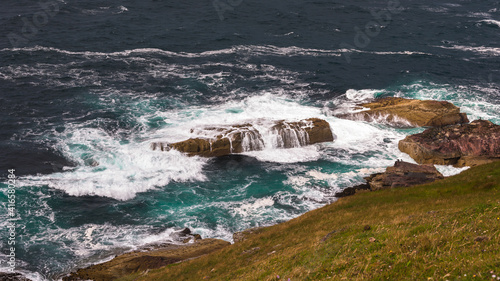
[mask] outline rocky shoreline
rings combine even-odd
[[[358,105],[369,110],[336,116],[342,118],[372,122],[386,121],[399,126],[430,127],[421,133],[408,136],[399,142],[399,149],[412,157],[419,164],[414,164],[398,160],[384,172],[371,175],[365,178],[366,184],[347,188],[335,195],[337,198],[353,195],[360,191],[374,191],[388,188],[407,187],[431,182],[445,178],[432,164],[451,165],[458,167],[478,165],[500,160],[500,126],[484,120],[477,120],[469,123],[468,117],[455,106],[447,102],[410,100],[399,98],[385,98],[372,102]],[[198,257],[227,247],[231,243],[218,239],[204,239],[185,228],[180,234],[185,235],[184,245],[163,244],[120,255],[107,262],[90,266],[72,273],[62,279],[65,281],[84,280],[111,280],[131,273],[147,271]],[[223,127],[208,127],[196,132],[201,136],[176,143],[155,142],[151,144],[151,149],[163,151],[175,149],[192,156],[215,157],[252,150],[261,150],[263,143],[261,133],[251,124],[240,124]],[[284,148],[294,147],[335,140],[329,125],[325,120],[312,118],[295,122],[280,121],[273,124],[270,129],[277,137],[279,147]],[[249,236],[257,234],[263,228],[252,228],[233,234],[235,244],[244,240]],[[5,274],[0,276],[0,280],[29,280],[19,275]]]
[[[167,243],[156,245],[150,245],[135,251],[119,255],[107,262],[93,265],[80,269],[62,278],[63,281],[91,280],[100,281],[113,280],[132,273],[147,271],[199,257],[229,246],[230,242],[219,239],[208,238],[204,239],[198,234],[192,234],[190,228],[185,228],[177,233],[183,244],[177,244]]]

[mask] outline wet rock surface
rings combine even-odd
[[[244,124],[221,127],[208,127],[201,130],[191,131],[201,136],[174,143],[155,142],[151,144],[151,149],[156,150],[166,151],[173,149],[186,153],[190,156],[216,157],[249,151],[263,150],[266,145],[263,135],[265,133],[270,135],[271,143],[266,144],[276,148],[288,148],[305,146],[317,143],[333,141],[334,139],[328,122],[324,120],[316,118],[311,118],[295,122],[281,121],[276,122],[265,132],[261,132],[255,128],[252,124]]]
[[[372,102],[359,104],[360,108],[369,108],[366,110],[357,112],[341,114],[336,115],[336,117],[353,120],[360,121],[387,123],[394,126],[403,127],[424,127],[443,126],[457,124],[468,123],[469,121],[465,113],[460,113],[460,109],[454,105],[445,101],[423,100],[409,99],[394,97],[387,97],[376,100]]]

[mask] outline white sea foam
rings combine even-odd
[[[287,185],[291,185],[293,187],[300,187],[304,186],[309,183],[310,179],[309,177],[299,176],[288,176],[287,181],[286,179],[283,183]]]
[[[486,55],[491,56],[500,56],[500,48],[495,47],[477,46],[468,46],[458,45],[455,45],[451,46],[434,46],[436,47],[446,49],[464,51],[468,52],[472,52],[478,54]]]
[[[407,50],[403,51],[370,51],[355,49],[339,49],[338,52],[343,53],[364,53],[368,54],[385,55],[401,55],[405,56],[416,55],[427,55],[431,56],[434,54],[416,51],[411,51]]]
[[[164,119],[165,123],[176,124],[176,126],[161,129],[155,132],[151,137],[154,138],[158,137],[168,141],[177,141],[186,139],[195,136],[191,133],[191,129],[194,129],[214,126],[228,126],[236,124],[243,124],[250,122],[256,126],[269,127],[279,120],[296,121],[313,117],[322,117],[321,109],[309,106],[301,105],[299,103],[288,100],[286,96],[266,92],[258,95],[248,97],[240,101],[229,101],[225,104],[213,106],[209,108],[205,107],[192,107],[176,111],[162,112],[155,112],[154,115]],[[146,121],[147,118],[140,119]]]
[[[247,203],[243,204],[239,207],[234,209],[234,212],[242,216],[248,216],[262,208],[264,208],[269,207],[274,205],[274,200],[270,197],[264,197],[266,198],[262,198],[258,199],[251,203]]]
[[[488,25],[492,25],[495,26],[500,27],[500,21],[495,20],[491,19],[484,19],[486,20],[481,20],[480,23],[484,23]]]
[[[186,57],[190,58],[199,57],[206,57],[230,54],[235,54],[255,56],[267,55],[284,56],[342,56],[337,50],[333,50],[306,48],[302,48],[294,46],[284,47],[279,47],[271,45],[239,45],[229,48],[209,51],[205,51],[200,53],[173,52],[155,48],[141,48],[116,52],[111,52],[107,53],[103,52],[81,51],[69,51],[51,47],[40,46],[19,48],[9,48],[1,49],[0,52],[11,51],[34,52],[55,52],[70,55],[81,55],[89,57],[102,56],[127,56],[143,54],[154,54],[172,57]],[[95,13],[100,12],[97,10],[89,10],[88,13]],[[120,6],[120,11],[126,11],[126,7]]]
[[[93,195],[110,197],[120,200],[132,199],[137,193],[165,186],[172,181],[204,181],[203,168],[208,159],[187,156],[174,150],[166,152],[152,151],[149,144],[153,141],[173,142],[188,139],[196,136],[197,128],[216,125],[224,126],[249,122],[255,123],[257,128],[262,127],[270,128],[277,120],[297,121],[306,118],[322,116],[319,108],[301,105],[282,96],[265,93],[265,94],[249,97],[241,101],[236,101],[213,107],[193,107],[177,111],[162,112],[158,111],[139,117],[139,121],[144,122],[145,129],[149,118],[164,118],[165,123],[174,124],[154,131],[142,131],[132,134],[131,138],[125,141],[116,135],[108,133],[101,129],[90,128],[85,124],[76,126],[69,124],[68,129],[56,136],[58,142],[55,147],[67,158],[78,165],[74,168],[67,169],[63,172],[46,175],[28,176],[21,181],[22,185],[41,186],[46,185],[52,188],[60,189],[73,196]],[[317,160],[322,156],[317,145],[284,149],[268,144],[264,150],[244,153],[263,161],[290,163]]]
[[[456,168],[450,165],[435,165],[436,169],[442,174],[446,177],[456,175],[470,168],[471,167],[468,167]]]
[[[206,51],[198,53],[176,52],[169,51],[156,48],[140,48],[109,53],[88,51],[69,51],[52,47],[39,46],[19,48],[5,48],[0,50],[0,52],[8,52],[12,51],[19,52],[54,52],[69,55],[78,55],[88,57],[126,57],[131,56],[146,55],[150,54],[171,57],[184,57],[188,58],[209,57],[222,55],[233,54],[244,56],[284,56],[288,57],[299,56],[311,56],[315,57],[320,56],[329,56],[338,57],[343,55],[341,54],[347,52],[370,53],[384,55],[411,55],[418,54],[431,55],[431,54],[414,51],[393,51],[377,52],[352,49],[325,49],[303,48],[295,46],[280,47],[272,45],[237,45],[230,48],[216,50]],[[126,7],[120,6],[118,13],[129,11]],[[103,11],[98,10],[88,10],[87,13],[95,14]]]
[[[46,185],[52,188],[63,190],[70,195],[75,196],[93,195],[110,197],[120,200],[126,200],[134,197],[136,193],[167,185],[170,181],[201,181],[206,180],[201,169],[207,160],[196,157],[188,157],[177,151],[172,151],[160,153],[151,150],[148,143],[135,143],[123,144],[117,139],[102,130],[86,128],[76,128],[71,132],[61,135],[61,139],[57,147],[65,156],[78,164],[76,168],[68,171],[46,175],[29,176],[20,181],[24,185],[33,185],[37,186]]]
[[[339,177],[335,174],[324,173],[320,171],[316,170],[311,170],[306,173],[306,174],[317,180],[334,180],[338,178]]]
[[[358,104],[362,102],[367,102],[374,99],[377,95],[382,92],[381,90],[371,89],[360,89],[362,90],[348,89],[345,94],[334,99],[328,102],[324,109],[326,113],[330,115],[334,115],[346,113],[350,113],[362,111],[368,109],[359,106]],[[329,108],[334,105],[334,109],[332,112]]]
[[[129,9],[124,6],[119,6],[118,9],[120,11],[114,13],[120,14],[129,11],[127,10]]]
[[[313,161],[318,159],[322,156],[317,146],[309,146],[297,148],[279,149],[267,149],[259,151],[246,152],[242,154],[254,157],[261,161],[275,162],[280,163],[292,163]]]
[[[376,94],[381,92],[379,91],[381,90],[369,89],[356,90],[354,89],[348,89],[345,94],[348,99],[356,102],[370,100],[370,99],[374,99]]]

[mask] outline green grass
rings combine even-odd
[[[500,162],[474,167],[458,175],[433,183],[414,187],[389,189],[375,192],[363,192],[310,212],[290,221],[267,228],[245,240],[203,257],[158,269],[134,274],[119,280],[289,280],[368,280],[493,280],[492,275],[500,275]],[[256,247],[260,249],[247,253],[242,252]],[[370,230],[364,229],[369,224]]]

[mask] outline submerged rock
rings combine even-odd
[[[374,102],[359,104],[359,106],[369,109],[362,111],[336,115],[336,117],[341,118],[359,121],[364,121],[371,122],[376,121],[402,127],[427,127],[452,125],[456,124],[469,123],[466,113],[460,113],[460,109],[454,105],[446,101],[423,100],[409,99],[394,97],[387,97],[379,99]]]
[[[388,167],[384,173],[377,173],[365,178],[372,191],[381,189],[399,187],[406,187],[421,184],[432,182],[438,179],[444,178],[442,174],[432,165],[422,165],[414,164],[402,161],[397,161],[393,167]]]
[[[295,122],[279,121],[262,133],[250,124],[233,125],[226,127],[210,127],[199,130],[192,130],[191,132],[203,136],[174,143],[153,142],[150,147],[154,150],[166,151],[173,149],[186,153],[190,156],[216,157],[221,156],[249,151],[263,150],[266,145],[263,134],[265,133],[268,137],[268,145],[277,148],[288,148],[305,146],[321,142],[326,142],[334,140],[329,124],[324,120],[316,118],[312,118]]]
[[[0,272],[0,281],[32,281],[29,279],[25,278],[22,274],[18,273],[8,273]]]
[[[116,257],[110,261],[100,264],[93,265],[83,269],[80,269],[61,279],[65,281],[86,280],[102,281],[118,279],[123,276],[138,272],[146,272],[150,269],[160,268],[169,264],[175,263],[207,254],[223,248],[231,244],[229,242],[217,239],[201,239],[191,244],[179,245],[168,244],[156,249],[148,251],[138,251],[124,254]]]
[[[485,120],[476,120],[469,124],[450,126],[442,128],[430,128],[421,133],[409,136],[399,142],[399,149],[404,152],[410,155],[417,163],[426,164],[453,165],[458,167],[469,166],[473,166],[500,160],[500,126]]]

